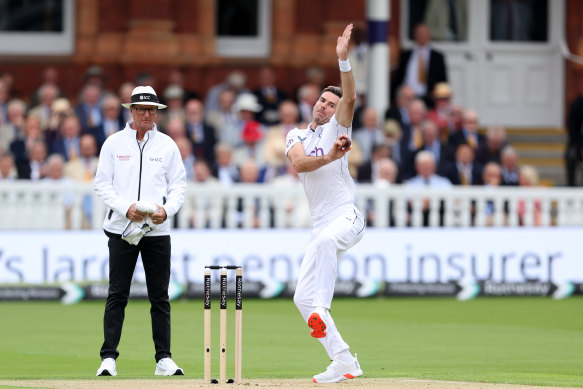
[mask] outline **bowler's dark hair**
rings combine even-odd
[[[336,95],[340,98],[342,98],[343,95],[342,90],[340,87],[334,86],[329,86],[323,89],[322,93],[326,92],[330,92]]]

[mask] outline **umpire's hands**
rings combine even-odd
[[[144,220],[146,214],[136,209],[136,205],[135,203],[130,206],[130,207],[126,214],[126,218],[133,222],[139,222]]]
[[[165,209],[161,206],[156,204],[158,210],[154,213],[151,214],[150,217],[151,218],[153,223],[156,224],[160,224],[162,223],[166,220],[167,216]]]

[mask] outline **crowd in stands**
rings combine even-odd
[[[379,112],[361,102],[357,108],[353,125],[353,143],[349,158],[350,171],[357,183],[372,183],[381,188],[394,184],[436,186],[459,185],[538,185],[537,169],[519,164],[517,151],[505,140],[505,130],[501,125],[482,129],[477,111],[453,103],[453,90],[446,81],[439,81],[422,97],[404,80],[395,90],[395,101],[386,112]],[[296,95],[290,96],[280,87],[273,68],[266,66],[258,69],[258,85],[248,85],[245,73],[234,71],[222,82],[210,88],[204,98],[185,88],[182,74],[175,70],[170,73],[169,84],[156,90],[168,109],[159,111],[157,118],[158,128],[173,138],[178,145],[190,182],[204,183],[213,182],[226,186],[239,182],[271,183],[297,181],[297,176],[285,158],[285,136],[294,127],[306,128],[311,120],[312,109],[323,87],[323,73],[316,68],[308,69],[305,83],[297,88]],[[49,66],[44,73],[44,82],[27,98],[12,96],[12,83],[17,81],[9,74],[0,78],[0,180],[71,180],[91,183],[95,172],[101,146],[108,136],[123,128],[130,118],[129,111],[120,104],[129,101],[134,85],[153,85],[152,75],[142,73],[132,82],[125,82],[115,91],[107,90],[104,83],[105,73],[97,65],[87,69],[79,96],[63,96],[59,88],[57,69]]]

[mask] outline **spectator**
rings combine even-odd
[[[79,120],[76,116],[72,115],[66,117],[63,121],[59,130],[59,133],[57,137],[49,146],[50,154],[54,154],[56,153],[62,155],[66,162],[67,161],[74,160],[80,156],[80,144],[81,126]]]
[[[255,120],[246,121],[246,123],[241,133],[241,137],[243,144],[235,148],[233,156],[234,161],[238,166],[251,158],[260,170],[264,163],[263,153],[264,147],[262,142],[263,138],[263,130],[261,124]]]
[[[312,121],[313,109],[316,103],[320,96],[320,89],[318,85],[308,83],[301,86],[298,91],[298,103],[300,114],[300,118],[301,122],[308,124]]]
[[[10,145],[10,150],[14,157],[17,165],[22,161],[26,161],[28,159],[34,144],[39,141],[45,143],[40,124],[40,119],[36,116],[30,115],[26,118],[23,132],[24,134],[22,138],[17,138],[12,141]]]
[[[362,122],[362,127],[354,132],[353,139],[359,146],[362,152],[363,161],[371,161],[372,151],[375,145],[384,143],[385,137],[384,130],[380,129],[378,116],[376,110],[372,107],[367,107],[363,109]]]
[[[519,186],[519,177],[518,154],[515,149],[511,146],[505,146],[501,153],[502,179],[502,186]]]
[[[415,99],[415,91],[409,86],[404,84],[399,87],[397,91],[396,103],[388,108],[385,114],[385,119],[394,119],[398,123],[401,128],[410,124],[408,109],[409,104]]]
[[[205,119],[206,122],[215,129],[215,136],[219,141],[223,139],[223,137],[227,137],[227,134],[232,134],[236,133],[237,121],[237,115],[234,108],[235,98],[235,92],[229,89],[226,89],[219,94],[219,109],[210,111],[206,110],[208,112]]]
[[[80,136],[79,145],[79,150],[80,154],[78,158],[68,161],[64,166],[64,176],[74,181],[81,183],[92,183],[97,169],[98,161],[97,144],[93,135],[89,134],[85,134]],[[93,209],[92,199],[91,195],[84,195],[82,201],[81,229],[92,229]]]
[[[184,103],[185,91],[181,86],[177,85],[169,85],[165,90],[163,95],[165,103],[168,107],[166,112],[161,112],[158,116],[158,122],[161,127],[164,128],[166,127],[168,121],[176,117],[182,120],[185,120]]]
[[[395,162],[388,158],[381,158],[376,163],[377,167],[372,182],[374,186],[380,190],[385,190],[397,182],[398,168]],[[366,208],[367,216],[367,225],[373,226],[378,225],[376,219],[375,204],[373,200],[368,200]],[[394,201],[390,200],[388,205],[389,211],[389,216],[387,225],[392,226],[396,225],[394,217]]]
[[[64,119],[68,116],[74,115],[74,111],[68,99],[64,98],[58,98],[53,101],[51,108],[51,115],[48,126],[44,131],[44,136],[45,142],[49,145],[55,140],[58,135],[61,126]]]
[[[183,163],[186,173],[186,180],[191,181],[195,178],[194,173],[193,166],[197,160],[194,155],[192,149],[192,144],[187,137],[182,136],[182,137],[173,138],[175,141],[178,147]],[[180,121],[181,120],[177,118],[172,120]]]
[[[169,121],[165,130],[165,133],[169,136],[175,141],[180,138],[184,138],[188,139],[186,129],[186,125],[184,121],[178,118],[174,118]]]
[[[229,186],[239,181],[239,173],[237,165],[233,161],[233,149],[230,144],[221,142],[215,146],[215,156],[216,162],[213,168],[213,174],[223,186]]]
[[[45,144],[42,140],[37,140],[32,143],[28,154],[25,158],[16,160],[18,177],[20,179],[26,179],[35,181],[45,177],[47,172],[46,167],[47,149]]]
[[[40,102],[40,90],[44,85],[49,84],[56,86],[58,90],[57,96],[62,98],[62,94],[58,87],[59,83],[59,74],[57,68],[54,66],[46,66],[41,73],[40,87],[36,89],[30,94],[29,103],[30,106],[33,107],[37,106]]]
[[[495,162],[499,164],[501,161],[501,150],[507,145],[505,140],[506,138],[506,133],[504,127],[497,125],[492,126],[488,127],[486,135],[486,147],[479,150],[476,156],[476,160],[482,164],[485,164],[489,162]]]
[[[415,168],[417,175],[405,182],[405,185],[409,187],[426,188],[448,188],[452,187],[451,182],[446,178],[436,174],[436,166],[433,154],[427,151],[420,151],[415,157]],[[431,213],[430,200],[424,197],[421,201],[422,225],[426,227],[430,225],[430,211]],[[440,217],[439,225],[443,226],[444,210],[444,205],[442,200],[439,211]],[[413,210],[411,204],[409,206],[408,224],[412,225]]]
[[[234,70],[227,77],[224,81],[211,87],[208,92],[205,99],[206,113],[213,111],[219,110],[219,96],[223,90],[229,89],[233,91],[235,95],[235,99],[240,93],[250,93],[250,90],[245,85],[247,81],[247,77],[242,71]]]
[[[272,187],[284,189],[282,197],[278,196],[277,201],[283,203],[285,212],[284,216],[284,222],[280,224],[283,228],[308,228],[312,226],[312,219],[310,213],[309,204],[306,196],[302,195],[298,197],[293,195],[293,190],[297,188],[301,188],[298,174],[288,159],[285,165],[285,174],[275,177],[272,182]]]
[[[289,131],[298,126],[299,112],[297,105],[292,100],[287,100],[280,103],[279,110],[280,123],[270,127],[266,130],[262,153],[267,170],[264,181],[269,182],[277,176],[285,173],[287,162],[285,155],[285,140]]]
[[[487,163],[484,167],[482,174],[483,185],[488,188],[495,188],[500,186],[502,182],[502,173],[500,165],[497,163],[492,161]],[[487,200],[485,208],[485,226],[493,226],[495,223],[494,217],[495,213],[496,202],[492,200]]]
[[[212,164],[214,164],[214,147],[217,142],[215,135],[215,129],[204,121],[204,104],[198,99],[191,99],[187,101],[185,108],[185,124],[188,138],[189,138],[192,144],[192,150],[196,159],[203,159]]]
[[[194,181],[198,183],[210,183],[214,184],[219,182],[215,177],[213,177],[211,173],[211,169],[207,161],[200,159],[194,162],[193,167],[193,173],[194,171],[193,177]]]
[[[428,27],[423,24],[419,24],[414,27],[414,36],[415,44],[413,49],[402,50],[399,57],[399,65],[395,72],[392,85],[394,86],[392,94],[394,100],[396,88],[404,84],[411,86],[415,92],[416,96],[423,99],[428,107],[432,107],[433,103],[431,97],[431,93],[434,89],[436,84],[440,82],[447,82],[447,70],[444,55],[430,46],[431,33]]]
[[[242,133],[248,123],[253,123],[252,126],[260,126],[260,123],[255,120],[255,114],[261,110],[261,106],[257,102],[256,98],[253,94],[245,93],[238,96],[233,107],[238,116],[237,121],[237,127],[231,129],[232,133],[224,133],[221,140],[231,144],[232,146],[236,148],[243,145]]]
[[[131,101],[132,92],[135,87],[133,83],[129,82],[124,82],[120,87],[118,93],[118,97],[122,103],[127,103]],[[132,119],[130,110],[121,110],[120,115],[120,121],[125,124]]]
[[[117,96],[110,94],[103,98],[101,106],[103,119],[101,123],[89,130],[89,133],[93,135],[96,140],[98,149],[98,154],[107,137],[117,132],[125,127],[125,122],[123,122],[120,114],[121,108],[121,102]]]
[[[279,111],[278,109],[280,104],[287,99],[287,94],[282,90],[278,88],[275,82],[275,72],[273,68],[268,66],[265,66],[260,69],[259,78],[259,88],[254,90],[253,94],[257,97],[257,101],[262,107],[261,111],[256,114],[256,119],[261,123],[266,126],[274,125],[280,122]]]
[[[455,125],[452,114],[452,90],[448,83],[442,82],[436,85],[433,91],[432,95],[434,103],[434,107],[427,112],[427,119],[436,123],[439,130],[440,138],[447,140],[450,135],[456,132]]]
[[[259,213],[260,209],[260,198],[252,198],[253,204],[248,204],[246,198],[240,197],[237,202],[237,215],[236,224],[237,228],[243,228],[246,224],[245,215],[250,205],[253,205],[251,212],[252,213],[251,228],[258,228],[260,225]],[[255,184],[259,182],[260,174],[259,166],[257,164],[253,159],[249,159],[239,164],[240,180],[241,184]]]
[[[50,127],[49,124],[51,118],[52,112],[52,104],[58,97],[59,92],[57,87],[53,84],[45,84],[39,89],[39,93],[40,103],[36,106],[31,108],[27,115],[34,115],[40,118],[41,123],[41,127],[43,131],[44,131]]]
[[[373,182],[378,175],[378,162],[383,159],[388,159],[391,155],[391,151],[388,145],[384,143],[380,143],[375,145],[371,153],[371,157],[368,161],[364,161],[358,168],[357,177],[357,181],[360,183],[369,183]]]
[[[422,137],[422,146],[416,151],[418,152],[422,150],[428,151],[432,153],[434,157],[436,165],[436,170],[438,174],[444,174],[445,168],[452,158],[451,157],[449,148],[441,142],[439,131],[436,123],[426,119],[421,125]]]
[[[14,158],[11,154],[7,152],[0,153],[0,181],[11,181],[17,179],[17,174],[15,166]]]
[[[105,72],[100,66],[96,65],[91,65],[86,71],[83,76],[83,86],[92,85],[96,86],[100,92],[105,88],[106,81],[107,81]]]
[[[12,142],[16,139],[22,138],[24,135],[26,105],[22,100],[16,99],[9,100],[7,107],[7,120],[0,124],[0,150],[8,150]]]
[[[453,185],[460,185],[464,186],[473,185],[482,185],[482,165],[474,161],[475,157],[474,151],[469,145],[462,143],[457,148],[455,152],[455,158],[454,162],[450,163],[445,167],[444,176],[448,178]]]
[[[85,133],[91,132],[93,128],[101,125],[103,117],[100,104],[101,94],[101,89],[97,84],[89,83],[83,87],[81,101],[74,109],[75,113],[78,118],[82,131]]]
[[[46,185],[55,186],[63,184],[69,184],[73,182],[70,178],[64,176],[64,168],[65,162],[62,156],[57,154],[54,154],[49,156],[46,162],[46,175],[42,178],[41,183]],[[71,216],[74,199],[73,193],[69,191],[64,192],[63,204],[65,213],[64,228],[68,230],[72,228],[72,221]]]
[[[185,83],[184,76],[182,71],[178,69],[171,69],[168,75],[168,87],[172,86],[176,86],[180,87],[183,91],[183,101],[187,101],[191,99],[200,99],[199,95],[193,91],[188,89]]]
[[[421,125],[425,119],[427,110],[423,100],[416,98],[409,104],[408,108],[410,123],[402,127],[402,138],[401,136],[398,157],[399,159],[393,158],[398,164],[400,173],[400,181],[406,181],[414,175],[414,165],[415,151],[421,147],[423,142],[421,130]]]
[[[465,110],[463,117],[463,126],[462,130],[454,133],[449,137],[448,144],[452,150],[456,150],[459,145],[463,143],[468,144],[473,149],[475,154],[485,153],[486,145],[486,140],[484,136],[478,133],[479,123],[477,112],[473,110]]]

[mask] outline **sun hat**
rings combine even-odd
[[[130,108],[134,104],[156,106],[161,109],[167,108],[167,106],[163,104],[160,104],[157,96],[154,90],[151,86],[138,86],[133,89],[130,103],[123,103],[122,106],[126,108]]]
[[[262,110],[262,106],[257,102],[256,96],[250,93],[243,93],[238,96],[234,104],[234,108],[236,112],[243,110],[254,112],[259,112]]]

